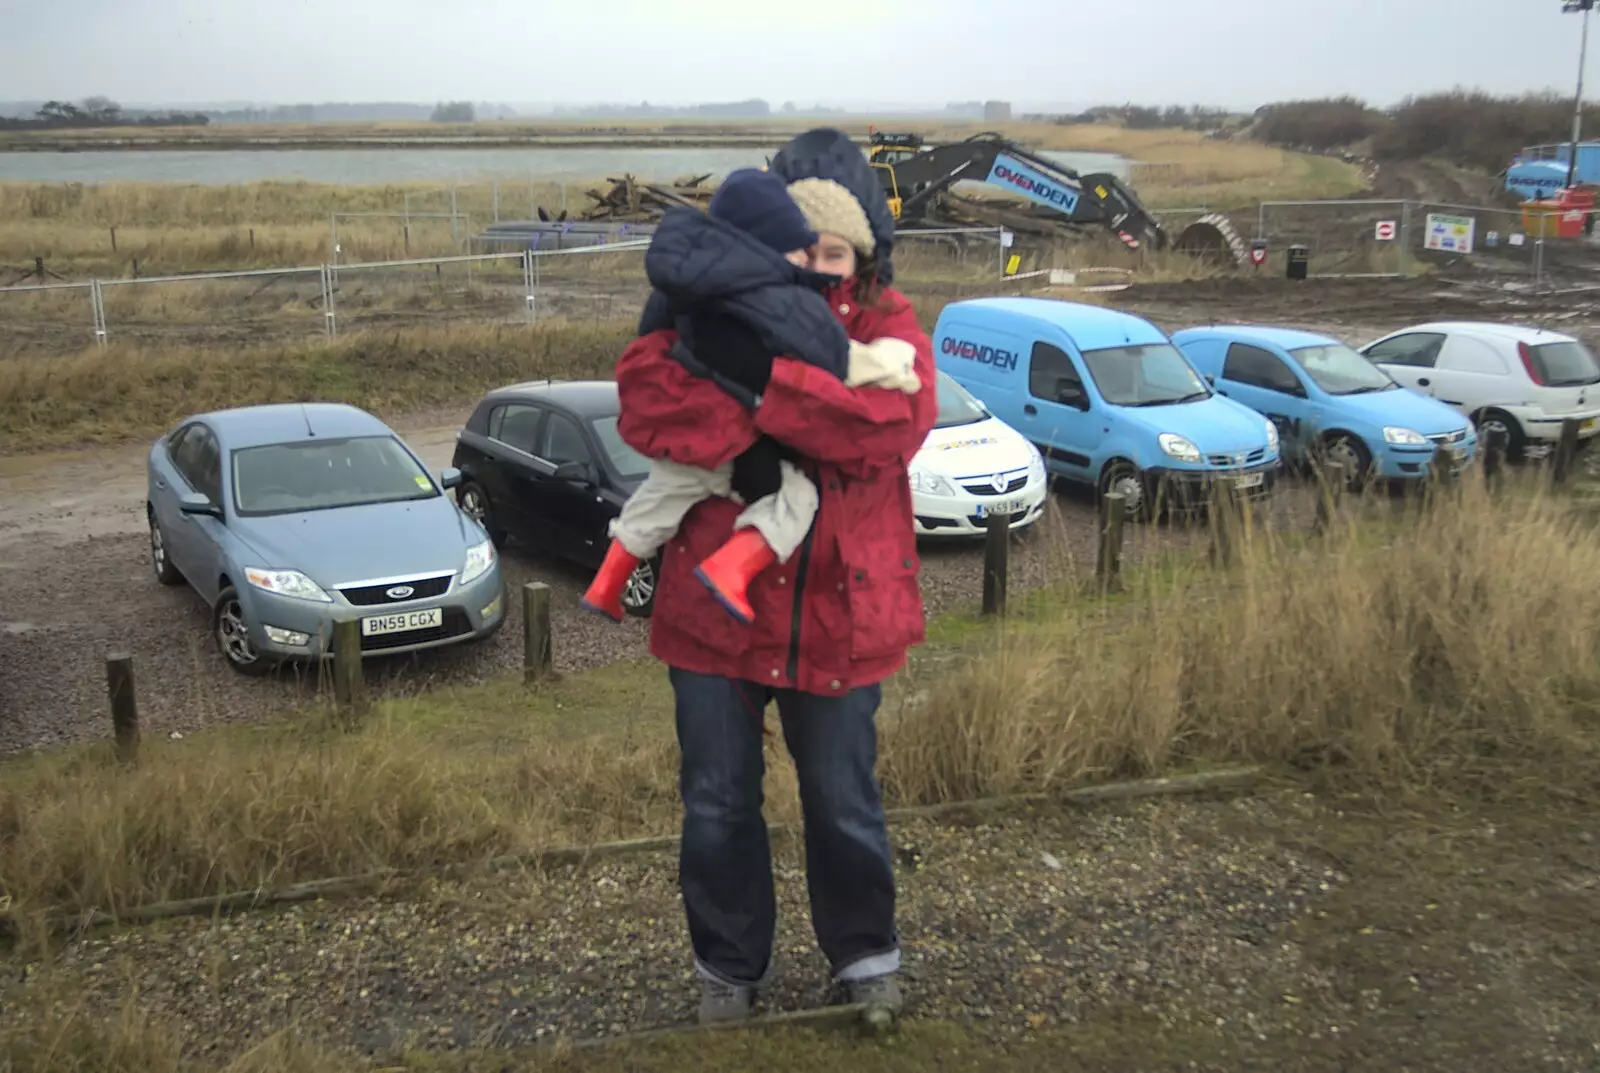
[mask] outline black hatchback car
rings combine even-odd
[[[619,404],[616,384],[610,381],[536,381],[500,387],[482,398],[458,435],[452,463],[464,476],[455,493],[460,507],[481,523],[498,546],[509,538],[595,570],[602,564],[609,542],[608,525],[648,473],[649,461],[624,443],[618,433]],[[647,617],[653,606],[658,560],[640,564],[622,595],[623,608],[632,616]]]

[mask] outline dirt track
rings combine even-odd
[[[0,468],[0,576],[6,593],[0,608],[0,752],[106,736],[103,660],[109,649],[126,649],[135,656],[143,715],[154,733],[264,717],[311,697],[318,685],[285,672],[281,680],[246,681],[228,671],[209,642],[207,610],[187,588],[163,589],[149,575],[143,513],[144,443],[88,455],[22,458]],[[1600,306],[1591,297],[1528,297],[1442,282],[1223,280],[1198,284],[1148,285],[1112,296],[1112,303],[1149,317],[1168,331],[1198,323],[1243,321],[1329,330],[1354,345],[1408,323],[1443,317],[1537,319],[1600,344]],[[536,578],[554,586],[557,666],[572,670],[644,654],[645,628],[636,621],[617,627],[575,610],[587,574],[578,568],[515,548],[504,559],[511,586]],[[490,644],[368,663],[378,689],[409,691],[444,682],[469,681],[514,669],[520,657],[520,622],[515,616]],[[1013,586],[1023,589],[1092,559],[1093,513],[1083,497],[1059,493],[1054,516],[1012,553]],[[981,591],[981,551],[973,546],[928,546],[924,584],[930,613],[972,603]],[[461,412],[391,416],[433,468],[448,464]]]

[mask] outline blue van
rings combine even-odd
[[[1475,457],[1479,440],[1470,420],[1448,404],[1401,387],[1389,374],[1335,338],[1297,330],[1250,326],[1217,326],[1180,330],[1172,340],[1220,392],[1266,416],[1278,426],[1286,460],[1303,465],[1318,455],[1340,464],[1347,486],[1357,489],[1375,479],[1418,480],[1428,477],[1435,452],[1444,452],[1450,469],[1458,471]]]
[[[1050,299],[1006,297],[957,301],[943,308],[933,336],[937,364],[996,415],[1036,444],[1053,475],[1126,496],[1130,516],[1150,519],[1164,507],[1187,511],[1204,505],[1203,490],[1227,480],[1252,498],[1268,495],[1282,464],[1275,425],[1247,407],[1217,394],[1160,329],[1138,316],[1097,306]]]

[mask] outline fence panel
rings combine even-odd
[[[100,326],[98,299],[91,282],[0,287],[0,325],[4,325],[4,332],[0,334],[0,355],[11,357],[31,357],[79,350],[94,343]]]
[[[131,279],[97,280],[103,341],[165,347],[228,344],[255,345],[274,339],[307,339],[323,331],[323,291],[318,268],[290,268]]]

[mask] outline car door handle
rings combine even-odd
[[[1031,404],[1025,404],[1023,410],[1026,415],[1033,416],[1037,416],[1037,410],[1035,406]]]
[[[156,487],[161,490],[164,490],[168,487],[166,481],[158,479],[156,482]]]
[[[1417,382],[1419,386],[1425,387],[1430,386],[1430,382],[1429,378],[1423,377],[1419,378]]]

